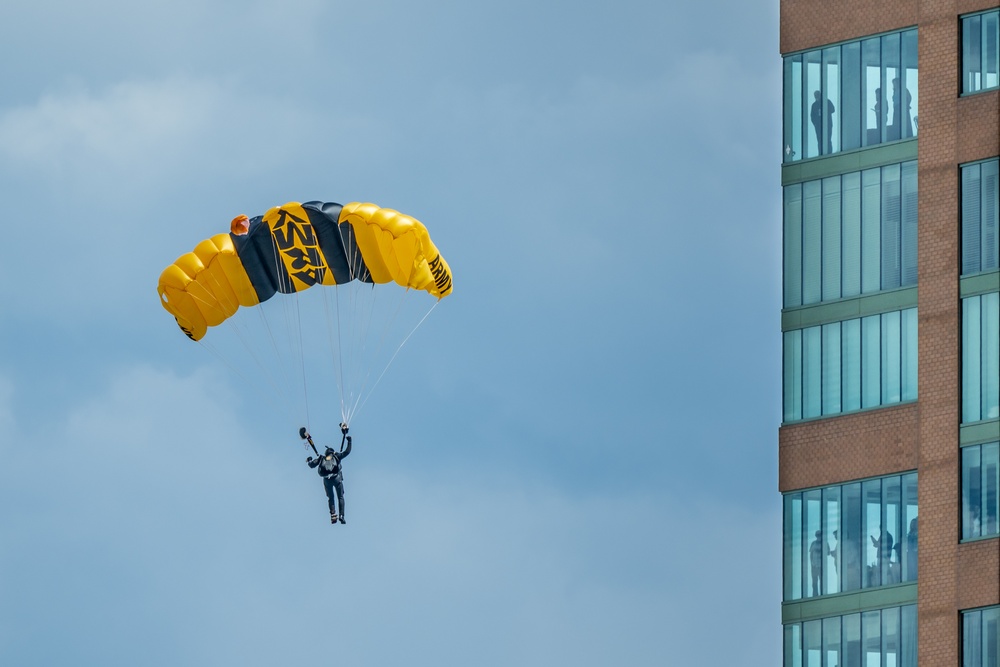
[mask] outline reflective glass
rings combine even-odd
[[[881,611],[872,611],[870,612],[863,612],[861,615],[863,654],[864,652],[864,665],[868,666],[881,665],[882,650],[881,635]]]
[[[904,128],[912,133],[907,136],[916,136],[918,132],[918,102],[919,98],[918,75],[918,36],[916,30],[909,30],[901,34],[902,64],[902,76],[906,94],[902,101],[910,107],[904,107]]]
[[[862,408],[868,408],[880,405],[881,395],[881,371],[880,367],[881,355],[881,347],[880,316],[876,315],[862,318]]]
[[[843,560],[843,591],[859,590],[862,586],[865,542],[866,540],[862,523],[863,508],[861,483],[851,483],[842,486],[842,533],[843,538],[840,544],[840,549]]]
[[[784,332],[783,339],[783,420],[787,422],[908,401],[917,400],[918,372],[918,326],[917,309],[910,309]],[[977,311],[980,296],[966,300],[966,315]],[[1000,378],[996,379],[994,394],[1000,395]],[[1000,310],[1000,299],[994,299],[994,310]],[[969,363],[979,364],[980,356],[975,356]],[[996,329],[1000,328],[1000,317],[995,317]],[[1000,342],[995,356],[1000,356]],[[965,348],[966,356],[972,352]]]
[[[918,515],[917,476],[915,472],[903,476],[902,480],[903,498],[903,521],[907,529],[903,547],[901,551],[902,557],[902,581],[916,581],[918,571]]]
[[[882,84],[888,84],[890,92],[885,141],[892,141],[912,137],[912,127],[907,130],[904,118],[911,117],[912,99],[907,89],[902,85],[900,63],[900,37],[897,33],[882,36]],[[883,85],[883,93],[887,88]]]
[[[981,164],[981,205],[979,218],[981,229],[982,266],[981,271],[994,270],[1000,267],[1000,252],[998,248],[997,232],[1000,227],[1000,210],[998,210],[998,199],[1000,199],[1000,179],[997,174],[1000,169],[1000,160],[995,159]]]
[[[809,126],[805,143],[805,158],[812,158],[821,155],[822,138],[822,128],[826,118],[832,113],[826,104],[822,89],[822,58],[821,51],[817,50],[803,54],[804,74],[804,86],[808,100],[809,110]]]
[[[803,643],[805,651],[805,658],[804,663],[805,667],[822,667],[822,621],[818,620],[805,622],[803,625]]]
[[[842,664],[840,656],[841,648],[841,617],[831,617],[823,620],[824,667],[834,667]]]
[[[873,293],[881,290],[881,170],[876,168],[862,171],[862,258],[861,265],[862,293]]]
[[[981,479],[982,497],[981,503],[982,519],[982,529],[984,535],[996,535],[998,531],[998,491],[1000,485],[1000,443],[981,445],[981,469],[982,475]]]
[[[802,649],[801,624],[793,624],[784,626],[784,667],[802,667],[802,661],[803,653]]]
[[[962,451],[962,534],[965,539],[981,537],[981,451],[980,447],[964,447]]]
[[[792,421],[802,419],[802,330],[786,331],[783,336],[784,343],[783,348],[783,389],[784,421]]]
[[[963,60],[964,82],[964,92],[975,92],[982,89],[981,36],[981,16],[977,15],[963,19]]]
[[[892,165],[882,169],[881,180],[882,189],[881,196],[881,289],[893,289],[900,286],[901,267],[900,238],[901,207],[900,186],[900,165]]]
[[[981,374],[981,302],[980,297],[963,298],[962,382],[963,423],[969,423],[981,420],[982,389]]]
[[[842,245],[841,216],[841,176],[834,176],[822,180],[822,301],[839,299],[841,295]]]
[[[901,608],[900,630],[901,646],[899,667],[917,667],[918,663],[917,656],[917,644],[918,626],[916,605],[906,605]]]
[[[862,649],[861,634],[861,618],[859,613],[846,615],[842,617],[842,650],[845,667],[859,667],[862,665],[861,658]]]
[[[828,155],[841,150],[841,134],[839,126],[842,114],[839,110],[841,102],[840,97],[840,46],[823,49],[823,90],[825,90],[825,111],[822,122],[822,129],[823,139],[821,143],[821,154]]]
[[[881,348],[881,376],[882,404],[898,403],[901,399],[901,351],[900,318],[901,312],[884,313],[881,317],[881,333],[882,337]]]
[[[800,183],[784,187],[784,237],[783,268],[784,302],[785,306],[797,306],[803,304],[802,297],[802,187]]]
[[[963,423],[1000,418],[1000,293],[993,293],[963,299],[962,382]]]
[[[1000,11],[995,10],[962,18],[962,88],[964,93],[971,93],[996,88],[1000,83],[998,76],[998,52],[1000,52]]]
[[[841,46],[842,64],[841,93],[842,123],[842,147],[844,151],[861,147],[861,133],[864,114],[862,102],[861,67],[861,42],[852,42]]]
[[[817,157],[915,136],[918,128],[918,71],[917,30],[909,30],[796,54],[785,57],[783,71],[783,153],[785,162]]]
[[[997,667],[999,661],[998,656],[998,647],[1000,647],[1000,639],[998,639],[998,620],[1000,620],[1000,608],[994,607],[982,610],[982,661],[985,666]]]
[[[822,186],[821,181],[808,181],[802,184],[803,188],[802,275],[802,303],[806,305],[821,302],[822,258]]]
[[[802,126],[803,122],[802,107],[802,54],[788,57],[785,62],[785,71],[784,92],[786,108],[785,115],[786,122],[785,127],[786,144],[784,150],[784,157],[785,161],[801,160],[804,154],[802,143]]]
[[[1000,161],[995,159],[962,167],[962,274],[966,275],[997,269],[1000,264],[1000,253],[998,249],[997,230],[1000,225],[1000,213],[998,213],[998,199],[1000,195],[998,184],[998,172]]]
[[[823,566],[827,549],[824,545],[821,523],[822,509],[822,491],[817,489],[803,493],[803,497],[805,516],[805,539],[803,543],[807,545],[808,581],[807,593],[811,598],[823,594]]]
[[[842,341],[842,404],[845,411],[857,410],[861,408],[861,319],[853,319],[841,323]]]
[[[982,659],[982,641],[981,637],[982,621],[982,611],[963,612],[963,667],[982,667],[984,663]]]
[[[879,38],[873,38],[862,41],[862,63],[864,83],[863,91],[866,108],[866,132],[863,138],[864,146],[876,145],[882,142],[888,111],[888,107],[883,95],[885,89],[881,66],[881,44]]]
[[[803,396],[802,417],[806,419],[821,416],[821,396],[822,378],[821,373],[822,363],[821,328],[817,326],[802,330],[802,368]]]
[[[962,237],[963,241],[962,254],[962,271],[963,275],[978,273],[982,270],[981,233],[982,226],[981,219],[981,167],[978,163],[963,167],[961,173],[962,195]]]
[[[1000,663],[1000,637],[998,637],[998,622],[1000,622],[1000,607],[993,607],[967,611],[962,613],[963,630],[962,634],[963,640],[962,650],[964,667],[998,667]]]
[[[853,172],[843,175],[841,179],[842,245],[842,297],[858,296],[861,292],[861,172]]]
[[[824,557],[823,567],[824,579],[823,594],[834,594],[840,592],[839,534],[840,526],[840,486],[823,488],[823,523]]]
[[[900,235],[901,285],[915,285],[917,281],[917,226],[918,208],[917,165],[915,161],[903,163],[900,167],[901,207]]]
[[[902,517],[902,504],[901,477],[894,476],[882,479],[882,523],[884,530],[882,540],[886,542],[880,543],[881,567],[880,578],[883,585],[889,585],[902,582],[901,559],[903,536],[901,529]]]
[[[1000,78],[998,78],[998,52],[1000,52],[1000,12],[991,12],[983,15],[982,28],[982,37],[983,45],[981,49],[983,66],[983,80],[985,89],[996,88],[1000,83]]]
[[[803,575],[802,566],[802,498],[800,493],[785,494],[784,501],[784,520],[783,524],[784,542],[784,600],[801,600]]]
[[[895,666],[899,664],[900,641],[899,640],[899,615],[900,609],[897,607],[884,609],[881,612],[881,617],[882,625],[881,629],[882,639],[882,665],[891,665]]]
[[[891,539],[883,539],[881,493],[881,480],[875,479],[862,482],[864,532],[868,538],[865,544],[865,561],[868,565],[864,573],[863,588],[882,586],[882,581],[880,574],[885,548],[891,543]]]
[[[822,411],[824,415],[836,414],[842,412],[841,395],[841,324],[838,322],[822,326],[823,364],[822,402],[823,404]]]
[[[901,312],[901,401],[916,401],[918,393],[918,322],[917,308],[911,308]]]
[[[982,332],[981,336],[982,354],[981,372],[982,382],[982,398],[981,419],[995,419],[1000,417],[1000,293],[995,292],[981,296],[982,324]]]

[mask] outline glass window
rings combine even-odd
[[[881,382],[882,395],[881,404],[899,403],[901,399],[901,335],[900,318],[901,312],[896,312],[886,313],[881,316],[881,331],[882,337],[881,346],[881,369],[882,373]]]
[[[861,319],[853,319],[841,323],[842,341],[842,407],[844,411],[859,410],[861,405]]]
[[[802,420],[802,330],[785,332],[783,337],[783,413],[786,421]]]
[[[823,594],[823,566],[828,548],[823,541],[822,520],[822,492],[819,488],[803,493],[805,520],[803,545],[807,547],[807,556],[806,561],[809,567],[808,596],[815,597]]]
[[[881,335],[881,317],[877,315],[861,318],[862,336],[862,408],[878,407],[881,403],[881,371],[880,364],[883,357],[881,349],[881,343],[883,339]]]
[[[964,423],[1000,418],[1000,293],[990,293],[963,299],[962,380],[962,417]]]
[[[912,138],[917,132],[917,95],[918,89],[917,30],[908,30],[790,55],[785,58],[783,71],[784,141],[783,153],[785,162],[818,157],[890,141]]]
[[[917,396],[917,350],[918,338],[916,309],[909,309],[784,332],[783,371],[783,420],[788,422],[914,400]],[[1000,376],[985,384],[987,394],[1000,400]],[[994,340],[997,336],[997,326],[987,332]],[[993,354],[985,362],[995,364],[998,354]],[[979,312],[970,305],[966,310],[967,315]],[[972,352],[967,349],[965,353],[967,358]]]
[[[841,216],[842,197],[840,176],[834,176],[822,180],[822,213],[821,217],[823,270],[822,277],[822,301],[838,300],[842,294],[841,287],[842,261],[842,239]]]
[[[864,115],[862,101],[861,68],[861,43],[856,41],[842,45],[841,50],[842,68],[841,73],[842,149],[846,151],[861,147],[861,131]]]
[[[789,667],[860,667],[864,666],[887,667],[917,667],[916,648],[917,626],[915,605],[907,605],[784,625],[784,666]],[[980,627],[984,626],[985,612],[965,613],[966,638],[970,637],[969,628],[974,622]],[[979,631],[974,636],[978,642],[986,631]]]
[[[1000,252],[998,254],[997,231],[1000,226],[1000,212],[998,212],[998,198],[1000,198],[1000,185],[998,185],[998,171],[1000,160],[994,159],[983,162],[963,166],[961,171],[962,199],[961,213],[962,217],[962,274],[966,275],[995,270],[1000,266]]]
[[[917,577],[917,473],[909,473],[785,494],[783,498],[783,570],[784,574],[783,593],[785,600],[794,600],[914,581]]]
[[[998,527],[998,516],[1000,512],[998,493],[1000,489],[1000,442],[962,448],[962,539],[972,539],[1000,534]]]
[[[905,539],[900,539],[903,545],[900,551],[901,559],[902,581],[908,582],[917,580],[918,566],[917,554],[918,544],[918,517],[917,476],[915,472],[902,476],[902,510],[903,522],[906,527]]]
[[[998,52],[1000,52],[1000,9],[964,17],[962,21],[962,51],[963,93],[971,93],[998,87],[1000,83],[998,76]]]
[[[963,620],[963,667],[1000,667],[1000,636],[998,636],[998,626],[1000,626],[1000,607],[990,607],[977,610],[967,611],[962,614]]]
[[[822,411],[824,415],[837,414],[842,411],[841,392],[841,353],[842,349],[841,340],[841,326],[839,322],[822,326]]]
[[[789,185],[784,188],[784,207],[783,286],[785,307],[795,307],[915,285],[917,279],[917,166],[914,161]]]

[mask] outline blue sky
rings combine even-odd
[[[780,69],[777,2],[392,2],[177,0],[159,2],[12,0],[0,13],[0,185],[4,220],[0,273],[0,664],[275,665],[340,660],[349,665],[776,664],[780,659],[780,497],[777,492],[777,429],[780,417]],[[329,526],[321,482],[305,464],[296,421],[178,330],[154,291],[161,269],[242,212],[254,216],[279,203],[311,200],[376,202],[422,219],[454,271],[455,290],[417,331],[354,423],[355,451],[345,463],[350,524]],[[333,438],[340,415],[311,412],[310,426],[319,441]]]

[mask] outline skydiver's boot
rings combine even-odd
[[[341,499],[340,502],[340,515],[339,520],[341,524],[346,524],[346,522],[344,514],[344,506],[343,499]]]
[[[331,512],[330,517],[332,525],[333,524],[337,524],[338,522],[338,516],[335,512]]]

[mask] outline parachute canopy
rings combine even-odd
[[[207,327],[216,326],[232,316],[240,306],[252,307],[279,293],[297,293],[316,285],[340,285],[356,280],[369,283],[396,283],[405,288],[425,291],[439,299],[452,293],[452,271],[431,240],[425,226],[413,217],[369,203],[336,204],[313,201],[304,203],[290,202],[251,219],[240,215],[232,221],[230,234],[218,234],[199,243],[192,252],[184,254],[162,272],[157,286],[162,306],[173,315],[183,332],[196,342],[206,335]]]

